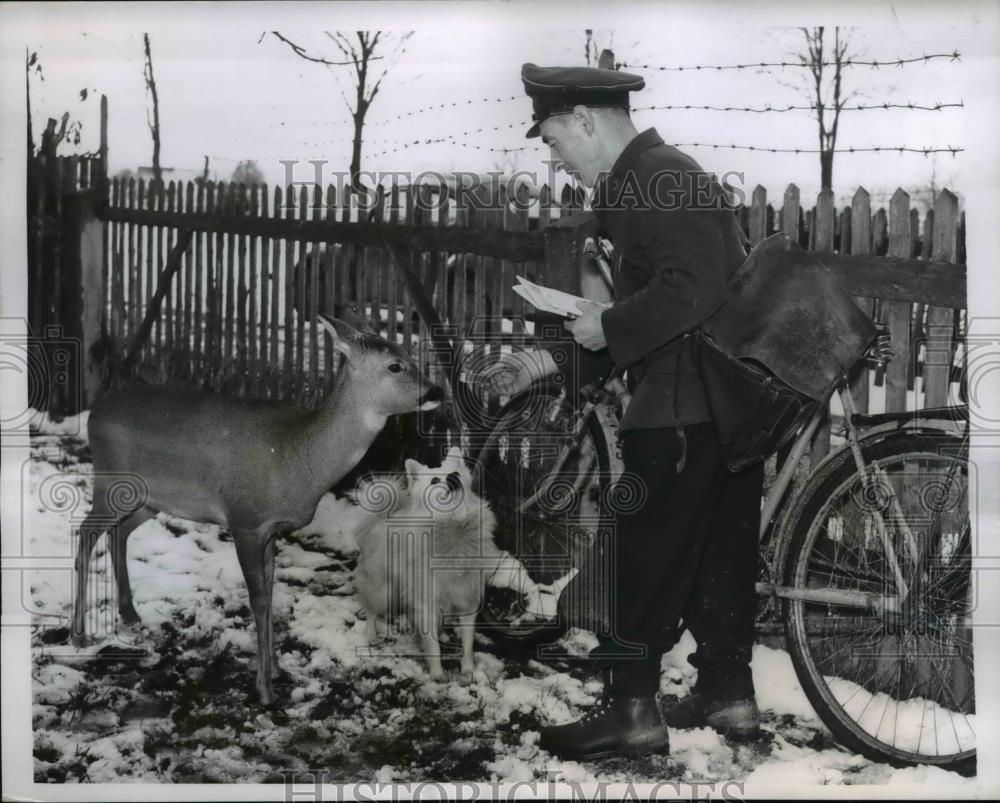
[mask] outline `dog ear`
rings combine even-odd
[[[464,467],[465,463],[463,454],[460,448],[454,446],[449,449],[444,461],[443,464],[451,464],[457,467]]]

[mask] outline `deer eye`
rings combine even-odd
[[[388,366],[388,370],[393,373],[398,373],[403,371],[403,366],[399,363],[393,363]]]

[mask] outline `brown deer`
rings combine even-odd
[[[136,528],[160,512],[199,522],[215,523],[231,532],[249,593],[257,634],[258,658],[256,687],[261,704],[274,702],[272,679],[279,669],[273,643],[272,608],[275,538],[308,524],[322,496],[358,463],[391,415],[435,408],[443,398],[442,390],[422,376],[416,363],[398,346],[375,335],[359,332],[341,320],[319,318],[345,358],[333,394],[315,411],[275,400],[255,400],[161,387],[136,387],[108,396],[94,407],[87,423],[95,476],[92,510],[79,528],[79,545],[75,564],[76,590],[72,627],[73,643],[83,645],[89,561],[97,537],[108,530],[121,619],[126,625],[140,622],[132,600],[126,560],[126,539]],[[122,495],[120,478],[131,476],[136,493]]]

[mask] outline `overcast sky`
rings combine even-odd
[[[562,6],[570,13],[529,17],[527,5],[497,4],[403,19],[389,5],[373,4],[350,20],[313,6],[311,27],[295,14],[262,15],[259,27],[244,19],[239,26],[220,24],[205,6],[174,14],[124,7],[103,18],[80,5],[53,16],[30,34],[30,46],[38,51],[46,80],[31,80],[35,130],[67,108],[84,126],[83,150],[97,148],[98,100],[79,100],[83,87],[108,95],[111,171],[150,164],[151,150],[142,62],[142,31],[149,30],[160,100],[163,166],[198,169],[208,153],[213,174],[227,179],[238,160],[255,158],[270,183],[285,180],[280,160],[327,159],[331,170],[347,170],[352,124],[332,70],[300,59],[281,41],[261,31],[275,27],[315,55],[340,57],[321,29],[376,28],[412,27],[415,32],[369,111],[362,167],[372,170],[540,170],[547,154],[537,141],[523,139],[531,108],[519,80],[521,63],[584,64],[584,28],[593,27],[599,45],[613,47],[617,59],[630,65],[709,65],[780,60],[801,46],[801,34],[785,25],[819,21],[786,14],[724,13],[727,6],[664,3],[629,5],[613,16],[593,6]],[[977,106],[993,88],[975,80],[975,69],[989,34],[976,27],[975,12],[941,5],[936,13],[897,15],[889,5],[850,32],[858,58],[882,60],[961,51],[964,58],[885,68],[854,67],[845,71],[844,90],[858,103],[966,103],[966,109],[843,112],[838,146],[962,147]],[[786,85],[804,80],[802,69],[671,72],[636,66],[629,69],[646,77],[647,89],[633,95],[633,105],[781,106],[808,102],[801,92]],[[761,114],[689,110],[635,111],[638,128],[655,126],[668,142],[816,148],[816,123],[807,111]],[[833,176],[838,197],[849,196],[862,183],[880,200],[898,186],[914,192],[917,201],[933,180],[961,191],[962,156],[837,154]],[[762,183],[775,201],[792,180],[808,194],[818,190],[818,156],[723,150],[683,145],[707,170],[743,172],[747,191]],[[406,142],[452,136],[456,141],[404,146]],[[852,22],[847,3],[844,12],[822,22]],[[461,105],[420,113],[420,109],[455,102]],[[341,86],[350,89],[347,68],[340,68]],[[530,148],[507,156],[492,148]],[[312,177],[305,165],[295,179]]]

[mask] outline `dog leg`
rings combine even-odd
[[[373,646],[379,643],[377,621],[378,617],[371,611],[367,612],[366,625],[366,639],[369,647]]]
[[[424,622],[421,623],[421,632],[424,652],[428,663],[430,677],[439,678],[444,676],[440,654],[440,644],[438,638],[438,615],[436,611],[425,611]]]
[[[469,614],[464,614],[459,617],[459,627],[461,634],[462,651],[461,666],[461,670],[463,674],[471,676],[474,670],[473,649],[477,612]]]

